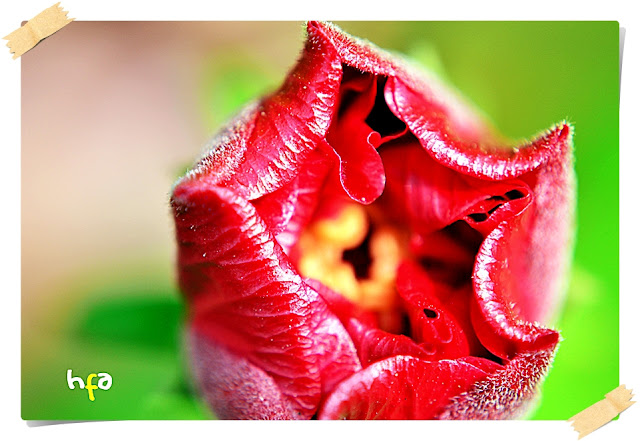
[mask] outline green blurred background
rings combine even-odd
[[[175,286],[172,222],[167,202],[171,184],[194,159],[209,136],[248,101],[276,87],[296,59],[303,44],[302,23],[193,23],[75,22],[22,57],[22,418],[39,420],[142,419],[196,419],[213,417],[192,391],[182,345],[183,306]],[[563,341],[536,408],[529,414],[532,419],[566,419],[598,400],[618,384],[618,212],[618,184],[619,24],[615,22],[337,22],[345,31],[412,58],[434,70],[484,112],[504,134],[517,140],[529,137],[564,119],[573,123],[578,185],[578,222],[575,256],[567,301],[555,325],[562,333]],[[86,391],[67,389],[66,369],[83,378],[93,372],[108,372],[114,379],[110,391],[96,390],[96,401],[89,402]]]

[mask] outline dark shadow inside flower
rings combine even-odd
[[[394,115],[389,108],[385,100],[384,94],[384,90],[387,80],[385,77],[378,76],[376,81],[377,89],[376,97],[374,105],[365,121],[368,126],[375,131],[384,139],[391,139],[405,133],[407,129],[406,124]]]
[[[343,251],[342,256],[342,260],[351,264],[354,270],[356,279],[361,280],[365,279],[369,277],[369,270],[372,263],[373,262],[370,247],[372,233],[371,228],[362,242],[357,246]]]

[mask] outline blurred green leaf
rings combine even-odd
[[[131,297],[125,297],[102,301],[88,306],[86,314],[80,319],[77,334],[79,338],[89,340],[93,342],[99,341],[138,346],[145,346],[161,350],[175,350],[178,344],[178,331],[184,310],[182,303],[176,299],[161,297],[136,297],[134,293]]]

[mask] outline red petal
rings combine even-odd
[[[519,180],[497,181],[489,181],[463,175],[450,168],[440,164],[426,153],[416,141],[399,141],[382,149],[381,154],[387,175],[387,189],[380,202],[392,212],[399,223],[408,223],[414,233],[425,235],[444,228],[460,219],[464,219],[477,229],[487,233],[497,226],[500,221],[518,214],[531,203],[530,191],[525,183]],[[480,220],[474,220],[474,215],[484,215]],[[515,198],[508,197],[511,194],[517,194]]]
[[[465,125],[457,121],[456,106],[452,103],[445,101],[424,84],[409,86],[405,80],[391,77],[387,82],[385,95],[390,108],[395,115],[407,124],[412,132],[431,156],[439,163],[465,174],[476,177],[493,180],[503,180],[513,178],[534,170],[554,157],[562,156],[568,150],[571,128],[566,124],[558,125],[532,142],[513,147],[496,144],[485,130],[475,129],[469,133],[464,132],[464,126],[474,127],[468,120],[472,117],[465,117]]]
[[[301,58],[278,92],[246,110],[227,130],[210,142],[211,150],[182,180],[196,179],[203,183],[234,189],[239,195],[251,200],[274,191],[293,179],[298,173],[302,165],[326,134],[332,118],[342,73],[340,60],[334,48],[326,39],[319,38],[310,27],[308,40]]]
[[[371,43],[359,40],[344,33],[338,28],[330,23],[310,21],[308,25],[309,34],[315,35],[330,42],[338,53],[343,63],[358,69],[361,71],[386,76],[395,74],[397,68],[395,63],[390,56]]]
[[[517,276],[510,268],[518,265],[518,255],[507,252],[511,246],[518,246],[519,242],[512,237],[513,232],[520,229],[521,217],[509,222],[505,221],[485,239],[477,257],[473,280],[476,300],[471,307],[471,319],[478,338],[489,351],[502,358],[512,358],[521,352],[535,351],[553,349],[559,340],[559,334],[555,331],[533,324],[514,308],[521,309],[527,305],[519,295],[523,292],[518,289],[522,281],[517,281]],[[550,293],[542,291],[540,296],[549,296]]]
[[[195,328],[191,328],[189,348],[193,362],[196,381],[199,389],[219,419],[293,419],[294,415],[289,411],[286,399],[272,377],[243,357],[235,355],[220,344],[210,340]]]
[[[180,282],[182,290],[191,298],[191,308],[194,323],[206,334],[209,340],[221,343],[272,377],[286,399],[289,411],[297,418],[308,418],[314,414],[322,392],[331,388],[335,383],[360,367],[352,342],[340,322],[328,309],[323,300],[302,281],[252,205],[229,190],[209,186],[205,188],[184,183],[175,189],[173,200],[179,249]]]
[[[353,317],[368,327],[377,327],[377,321],[374,313],[361,308],[340,294],[327,287],[317,280],[311,279],[305,279],[306,283],[314,290],[318,293],[327,304],[332,313],[335,314],[347,329]]]
[[[343,381],[325,401],[319,412],[319,419],[432,419],[447,405],[450,399],[468,390],[474,382],[484,379],[500,366],[487,360],[469,357],[453,361],[445,360],[430,362],[407,356],[397,356],[374,363]]]
[[[570,134],[568,130],[555,147],[548,161],[536,170],[521,177],[530,187],[535,198],[532,204],[519,216],[503,222],[487,236],[478,253],[473,275],[474,289],[477,301],[472,304],[472,320],[479,338],[490,351],[502,357],[511,358],[519,351],[553,349],[559,338],[558,333],[532,323],[547,321],[562,298],[567,270],[573,227],[574,178],[570,150]]]
[[[327,303],[332,312],[338,316],[352,339],[362,365],[367,366],[376,361],[398,355],[408,355],[427,360],[434,359],[434,352],[431,347],[416,344],[412,339],[404,335],[394,334],[380,330],[377,326],[377,321],[373,313],[365,311],[339,294],[328,288],[315,280],[309,280],[308,284],[314,288],[323,298]]]
[[[367,366],[377,361],[399,355],[406,355],[425,360],[429,360],[434,359],[433,355],[433,351],[428,351],[423,345],[419,345],[410,338],[404,335],[394,334],[383,331],[375,327],[371,327],[364,324],[356,319],[351,319],[346,326],[347,330],[352,338],[361,362],[363,366]]]
[[[431,359],[435,360],[447,358],[453,359],[470,355],[469,341],[473,335],[467,336],[460,323],[469,317],[456,317],[438,297],[435,291],[439,291],[441,296],[446,297],[452,294],[451,288],[431,282],[416,265],[409,262],[403,262],[398,269],[397,289],[401,297],[405,300],[407,313],[410,321],[413,339],[428,351]]]
[[[291,220],[296,210],[299,192],[299,175],[287,184],[272,193],[268,194],[257,199],[252,202],[261,218],[264,220],[272,234],[277,235],[284,231]]]
[[[519,355],[502,368],[489,377],[474,384],[468,391],[453,398],[448,406],[436,416],[440,419],[500,419],[515,418],[522,415],[537,392],[537,385],[541,382],[550,366],[553,358],[553,351],[544,351],[533,353],[524,353]]]
[[[360,76],[341,83],[340,94],[344,97],[347,92],[357,92],[355,98],[343,109],[336,115],[333,123],[327,135],[327,140],[339,158],[339,177],[344,189],[353,200],[365,204],[370,204],[382,194],[385,184],[385,175],[382,161],[376,149],[379,145],[381,139],[379,134],[371,129],[365,121],[374,105],[377,91],[375,76]]]
[[[317,148],[311,154],[300,174],[290,182],[274,192],[252,201],[260,216],[264,219],[272,233],[287,254],[297,241],[302,231],[308,223],[316,210],[331,163]]]

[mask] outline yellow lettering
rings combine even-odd
[[[98,388],[98,386],[92,384],[92,381],[97,375],[93,373],[88,376],[87,381],[86,388],[88,392],[89,398],[90,401],[94,401],[95,399],[93,391]]]

